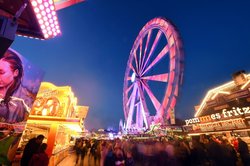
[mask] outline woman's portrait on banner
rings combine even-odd
[[[8,49],[4,55],[0,55],[0,148],[0,165],[2,164],[9,165],[14,157],[17,146],[20,139],[23,131],[33,103],[34,101],[44,74],[43,72],[32,65],[28,62],[20,55],[12,49]]]

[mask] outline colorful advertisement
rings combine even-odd
[[[44,72],[36,67],[30,63],[13,49],[9,49],[4,55],[0,57],[0,165],[10,165],[12,160],[14,159],[16,150],[26,124],[26,122],[35,99],[44,74]]]
[[[64,86],[58,87],[51,83],[47,82],[42,82],[36,99],[34,103],[31,111],[31,115],[45,116],[62,117],[75,117],[75,115],[77,100],[70,86]]]

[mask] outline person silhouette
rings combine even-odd
[[[42,135],[38,135],[38,136],[29,140],[24,149],[21,160],[21,166],[28,166],[31,159],[33,155],[37,153],[41,144],[42,144],[42,142],[45,137]]]

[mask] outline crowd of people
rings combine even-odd
[[[177,137],[167,137],[139,139],[132,138],[127,139],[102,140],[81,138],[76,140],[74,148],[76,155],[75,165],[83,165],[96,166],[175,166],[250,166],[250,157],[247,143],[243,141],[240,137],[232,137],[229,139],[224,136],[216,137],[213,135],[203,135],[201,136],[193,137],[188,139]],[[21,166],[48,166],[49,162],[49,158],[45,151],[47,147],[47,143],[42,143],[44,138],[43,134],[29,140],[24,149],[21,161]]]
[[[83,166],[84,158],[89,160],[92,158],[94,161],[94,165],[99,166],[163,166],[167,165],[178,166],[205,166],[220,166],[224,165],[231,166],[250,166],[248,146],[241,138],[236,138],[228,140],[225,136],[217,137],[213,136],[194,137],[191,139],[167,138],[149,139],[132,139],[98,140],[92,139],[90,140],[82,138],[77,140],[75,146],[76,156],[77,156],[75,165],[79,164]]]

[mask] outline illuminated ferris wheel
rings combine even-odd
[[[178,95],[178,87],[182,80],[183,72],[183,62],[182,45],[177,31],[171,22],[163,18],[154,18],[144,26],[137,37],[131,50],[127,64],[124,80],[123,97],[123,105],[125,120],[125,129],[140,128],[149,128],[151,124],[163,123],[170,118],[170,112],[173,111],[176,103],[176,98]]]

